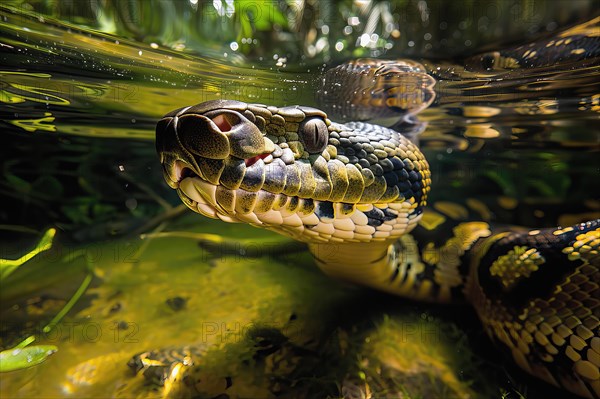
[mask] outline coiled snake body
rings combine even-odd
[[[180,109],[166,115],[157,125],[157,146],[167,183],[178,192],[183,202],[192,210],[208,217],[266,228],[307,243],[319,267],[329,275],[398,295],[429,301],[444,302],[466,299],[474,306],[488,334],[508,349],[518,366],[539,378],[585,397],[600,397],[600,255],[600,219],[563,228],[528,231],[496,228],[484,222],[457,223],[443,246],[435,253],[428,244],[427,231],[418,225],[430,190],[431,179],[428,163],[416,145],[395,130],[362,122],[334,123],[321,110],[302,106],[280,108],[225,100],[218,100]],[[431,101],[432,78],[422,73],[415,62],[391,63],[385,65],[421,75],[416,86],[421,94],[398,108],[420,109]],[[352,111],[359,112],[377,102],[385,104],[386,98],[358,104]]]

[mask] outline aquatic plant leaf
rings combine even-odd
[[[43,193],[45,198],[55,199],[59,198],[63,195],[64,191],[63,187],[60,181],[56,177],[49,175],[45,175],[38,177],[34,182],[32,186],[33,190]]]
[[[5,279],[21,265],[29,260],[38,254],[51,248],[53,243],[53,239],[56,233],[56,229],[50,227],[44,234],[37,245],[30,251],[19,258],[14,260],[0,258],[0,281]]]
[[[41,363],[58,350],[57,346],[51,345],[37,345],[21,348],[13,348],[0,352],[0,372],[6,372],[24,369]]]
[[[69,221],[77,225],[88,225],[92,223],[92,219],[88,215],[88,206],[76,203],[62,206],[61,210],[65,216],[69,219]]]
[[[483,171],[482,175],[488,178],[492,181],[497,184],[501,191],[504,195],[512,197],[517,196],[517,190],[514,183],[506,173],[502,173],[496,170]]]
[[[30,183],[23,179],[13,174],[6,174],[5,177],[10,186],[15,190],[19,192],[28,193],[31,189],[31,183]]]

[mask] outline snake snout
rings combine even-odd
[[[274,149],[257,126],[243,115],[233,110],[216,110],[200,115],[195,113],[182,115],[177,118],[176,133],[183,147],[192,154],[208,159],[219,160],[224,160],[232,156],[239,159],[247,160],[262,156],[266,156]]]
[[[213,159],[226,159],[230,153],[230,148],[229,141],[226,135],[219,127],[231,129],[231,126],[224,117],[217,118],[217,123],[210,118],[203,115],[193,114],[188,114],[177,117],[176,132],[179,140],[185,149],[191,153],[204,158]]]
[[[276,146],[255,123],[257,119],[249,112],[242,114],[239,109],[217,108],[209,108],[205,105],[183,108],[177,112],[166,115],[156,126],[157,146],[165,172],[165,177],[170,187],[177,188],[186,177],[195,177],[214,185],[222,185],[231,189],[237,189],[247,174],[249,179],[258,173],[262,177],[257,181],[264,182],[264,163],[271,159]]]

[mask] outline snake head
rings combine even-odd
[[[206,216],[230,222],[241,222],[264,227],[299,240],[311,243],[382,240],[399,236],[413,227],[425,202],[430,182],[428,164],[417,148],[396,131],[362,123],[341,125],[330,121],[324,112],[310,107],[297,106],[280,108],[225,100],[217,100],[179,109],[167,114],[157,123],[156,144],[167,184],[177,190],[183,202],[192,210]]]

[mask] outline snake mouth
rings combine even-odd
[[[197,173],[193,170],[191,166],[179,160],[174,163],[174,174],[176,178],[176,183],[179,184],[183,180],[188,177],[199,177]]]
[[[250,192],[240,188],[236,189],[229,189],[221,185],[211,184],[198,175],[191,166],[179,160],[174,166],[178,175],[177,191],[183,203],[192,210],[204,216],[232,223],[246,223],[256,226],[260,226],[277,231],[283,230],[285,234],[302,241],[307,241],[329,242],[330,235],[334,233],[333,225],[328,229],[329,237],[321,237],[322,228],[318,227],[322,222],[318,215],[324,218],[329,217],[331,221],[334,216],[333,204],[281,194],[274,194],[264,190]],[[330,212],[322,212],[327,206],[331,207]],[[307,235],[304,229],[314,229]],[[337,240],[342,241],[341,237]]]
[[[221,185],[211,184],[198,175],[191,166],[179,161],[173,167],[178,170],[180,180],[177,185],[177,191],[183,203],[192,210],[206,217],[232,223],[245,223],[257,227],[263,227],[307,243],[334,243],[376,241],[383,241],[399,236],[412,229],[420,218],[420,212],[415,213],[412,205],[405,202],[378,204],[351,204],[339,202],[323,201],[292,196],[281,193],[274,194],[262,189],[256,192],[250,192],[243,189],[229,189]]]
[[[214,195],[216,188],[215,186],[205,182],[192,172],[190,168],[184,168],[183,171],[185,175],[182,176],[182,180],[178,183],[178,187],[177,191],[183,203],[192,210],[199,213],[204,216],[215,219],[219,219],[219,209],[215,206]]]
[[[314,201],[310,199],[303,199],[296,196],[289,196],[282,193],[276,194],[261,189],[253,192],[241,188],[230,189],[220,184],[212,184],[203,177],[201,169],[197,172],[193,166],[181,160],[176,160],[173,165],[173,174],[177,180],[176,189],[183,203],[193,210],[207,217],[233,223],[249,223],[255,225],[267,227],[286,225],[290,227],[297,227],[301,225],[314,225],[319,223],[319,219],[314,215],[315,207],[319,208],[319,201]],[[245,160],[246,166],[263,159],[272,154],[264,154]]]
[[[177,180],[175,187],[182,201],[191,209],[209,218],[218,219],[228,222],[243,222],[258,225],[272,224],[277,225],[286,223],[285,219],[290,217],[293,213],[297,213],[303,224],[317,224],[320,220],[312,215],[319,202],[294,196],[289,196],[282,193],[275,194],[262,189],[252,192],[242,188],[230,189],[220,184],[213,184],[205,179],[201,170],[197,171],[193,166],[181,160],[173,162],[172,173]],[[265,153],[265,156],[257,156],[252,159],[248,159],[246,164],[253,163],[270,155]],[[297,226],[298,220],[292,223],[287,219],[287,224]]]
[[[216,199],[216,186],[207,182],[196,172],[192,166],[181,160],[178,160],[173,163],[172,174],[176,181],[174,187],[183,203],[192,210],[199,213],[204,216],[215,219],[219,219],[218,214],[225,215],[225,211],[218,206]],[[233,222],[236,220],[228,220],[227,221]]]
[[[358,242],[374,240],[383,241],[393,236],[399,236],[414,226],[419,218],[420,213],[413,213],[412,206],[407,203],[369,204],[353,204],[305,198],[279,193],[275,194],[262,189],[254,193],[240,188],[232,189],[206,181],[192,166],[178,159],[173,165],[173,172],[178,180],[176,189],[183,203],[192,210],[206,217],[232,223],[244,223],[269,229],[307,243]]]

